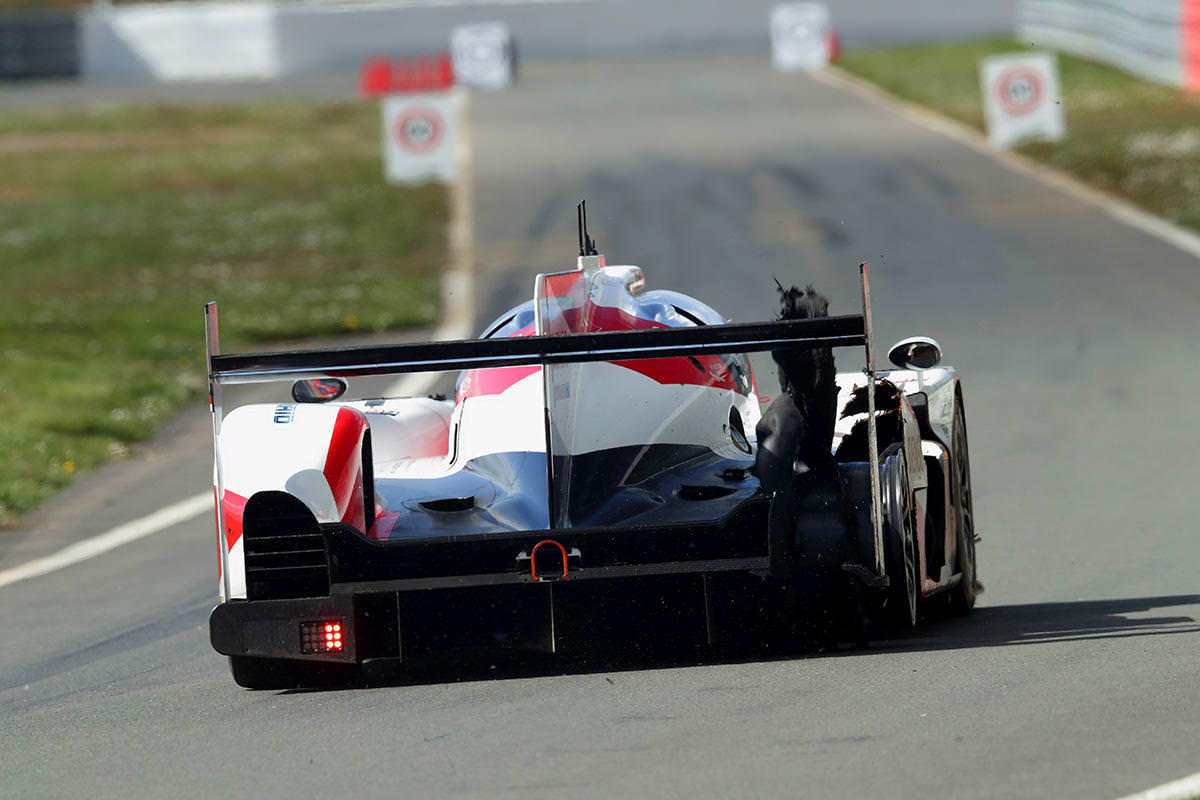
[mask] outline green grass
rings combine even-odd
[[[1018,148],[1024,153],[1070,173],[1102,189],[1124,197],[1179,224],[1200,230],[1200,96],[1141,80],[1113,68],[1060,53],[1059,63],[1069,138],[1059,143],[1029,143]],[[983,56],[1029,49],[1009,40],[1000,39],[956,44],[927,45],[845,53],[838,66],[875,83],[894,94],[982,130],[984,126],[978,64]]]
[[[0,526],[12,525],[18,516],[70,482],[73,474],[108,458],[120,457],[181,405],[201,397],[205,388],[202,304],[211,298],[220,301],[224,349],[260,347],[272,341],[432,323],[436,314],[437,275],[445,255],[446,197],[441,186],[395,188],[382,183],[377,104],[277,102],[243,106],[186,109],[117,107],[7,112],[0,120],[0,452]]]

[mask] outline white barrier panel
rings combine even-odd
[[[457,174],[458,112],[462,104],[461,95],[453,91],[390,95],[381,100],[384,170],[386,182],[395,184],[416,183],[431,179],[453,181]]]
[[[981,61],[981,81],[989,141],[998,146],[1005,147],[1030,139],[1061,140],[1065,135],[1065,124],[1056,56],[1048,53],[1022,53],[987,57]]]
[[[784,72],[819,69],[831,62],[834,37],[829,8],[820,3],[785,3],[773,7],[770,16],[770,30],[772,62],[775,69]]]
[[[456,82],[462,85],[490,89],[503,89],[511,85],[514,78],[514,46],[508,27],[501,22],[488,22],[454,27],[450,37],[450,49]]]
[[[121,5],[117,7],[96,7],[85,13],[82,48],[83,74],[88,77],[147,77],[162,81],[189,80],[259,79],[278,77],[280,69],[275,32],[275,5],[268,2],[195,2]]]
[[[1051,47],[1110,64],[1147,79],[1172,85],[1200,88],[1200,73],[1190,54],[1200,46],[1200,4],[1195,0],[1020,0],[1017,11],[1017,38],[1023,42],[1031,42],[1040,47]]]

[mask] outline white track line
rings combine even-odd
[[[983,135],[974,129],[921,106],[910,103],[863,79],[835,67],[811,73],[814,78],[826,84],[846,90],[866,100],[889,109],[929,129],[958,141],[1013,170],[1102,210],[1122,222],[1170,244],[1191,255],[1200,258],[1200,236],[1165,219],[1154,215],[1128,202],[1098,190],[1067,174],[1018,153],[992,146]]]
[[[1191,800],[1200,796],[1200,772],[1178,780],[1122,797],[1118,800]]]
[[[471,151],[467,134],[460,139],[458,180],[450,187],[451,204],[448,228],[450,263],[441,278],[443,321],[433,334],[434,340],[461,339],[471,336],[474,307],[473,252],[473,223],[471,209]],[[78,542],[55,553],[0,572],[0,587],[43,575],[84,561],[136,540],[167,529],[213,509],[213,493],[209,490],[173,504],[143,517],[118,526],[107,532]],[[390,387],[391,396],[410,396],[424,394],[430,390],[441,373],[414,373],[403,376]],[[459,114],[459,130],[468,132],[466,92],[458,88],[456,98]]]
[[[213,494],[210,490],[171,505],[140,518],[118,526],[105,533],[89,538],[67,547],[55,553],[0,572],[0,587],[43,575],[95,557],[125,544],[164,530],[191,519],[206,511],[211,513],[213,509]]]

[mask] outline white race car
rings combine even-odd
[[[607,266],[581,229],[581,255],[575,270],[537,276],[533,299],[502,315],[478,340],[261,354],[219,355],[215,303],[206,308],[216,456],[221,600],[209,620],[213,647],[229,656],[237,683],[260,688],[353,680],[377,667],[459,649],[532,650],[563,655],[592,648],[751,642],[824,647],[864,639],[886,621],[911,627],[933,607],[970,610],[977,587],[967,438],[960,381],[930,338],[905,339],[890,350],[896,370],[876,373],[871,361],[869,291],[863,266],[864,314],[829,317],[813,292],[786,291],[784,320],[729,325],[713,308],[678,292],[648,289],[638,266]],[[461,369],[455,398],[397,397],[342,401],[348,382],[358,376]],[[242,406],[224,416],[220,390],[228,383],[293,380],[293,402]],[[747,352],[772,351],[786,391],[762,414]],[[866,369],[833,375],[831,347],[866,346]]]

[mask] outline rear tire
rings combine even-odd
[[[969,613],[974,606],[978,590],[975,545],[975,532],[967,434],[963,405],[960,398],[956,403],[952,435],[952,451],[951,456],[954,479],[951,487],[957,546],[957,568],[962,577],[959,584],[950,592],[949,605],[951,613],[961,615]]]
[[[890,457],[885,460],[882,470],[884,517],[883,521],[888,575],[890,582],[884,614],[888,619],[906,629],[915,628],[919,617],[920,569],[916,539],[912,496],[904,450],[900,448]]]

